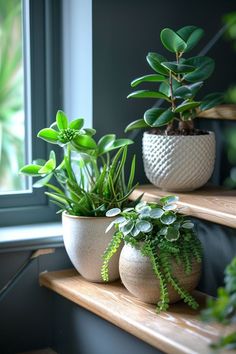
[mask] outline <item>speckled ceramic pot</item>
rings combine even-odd
[[[160,300],[160,289],[159,280],[155,277],[149,258],[142,255],[140,251],[130,245],[125,245],[121,252],[119,266],[120,275],[122,282],[129,292],[142,301],[155,304]],[[197,285],[199,281],[201,269],[201,264],[194,262],[192,272],[190,275],[186,275],[183,268],[173,261],[172,265],[173,273],[179,280],[181,286],[183,286],[186,290],[191,292]],[[170,303],[176,302],[180,300],[179,294],[175,291],[171,285],[168,285],[168,288]]]
[[[150,134],[146,132],[143,136],[143,158],[145,174],[151,183],[162,190],[175,192],[182,191],[191,191],[201,187],[208,181],[212,174],[214,168],[215,156],[215,135],[212,131],[208,133],[210,134],[191,136],[171,136]]]
[[[84,217],[68,215],[65,211],[62,216],[63,232],[64,244],[69,257],[74,266],[81,275],[88,280],[94,282],[103,282],[101,276],[102,256],[112,237],[114,230],[110,230],[108,233],[104,233],[112,218],[102,217]],[[117,252],[112,258],[109,264],[109,278],[111,282],[119,278],[119,258],[120,252]]]

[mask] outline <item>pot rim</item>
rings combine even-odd
[[[215,132],[213,131],[207,131],[209,130],[205,131],[209,133],[209,134],[192,135],[169,135],[155,134],[149,133],[145,131],[143,134],[144,135],[150,136],[163,137],[168,138],[166,139],[173,138],[171,139],[176,138],[174,139],[181,138],[197,138],[205,136],[204,137],[214,136],[215,134]]]
[[[74,219],[87,219],[85,220],[94,219],[92,220],[97,219],[113,219],[105,216],[80,216],[67,214],[69,213],[67,211],[63,211],[62,216]]]

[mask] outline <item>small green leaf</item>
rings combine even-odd
[[[176,107],[175,112],[177,113],[184,112],[184,111],[192,109],[197,107],[200,106],[201,102],[189,101],[184,101],[184,102],[180,104],[180,105]]]
[[[177,209],[177,205],[175,204],[168,204],[163,206],[163,210],[168,211],[176,210]]]
[[[87,149],[92,150],[96,149],[97,147],[96,143],[93,138],[87,135],[76,135],[73,139],[72,141],[75,146],[79,148]]]
[[[116,149],[118,149],[122,147],[124,147],[128,145],[130,145],[134,143],[133,140],[124,138],[119,138],[121,139],[116,139],[114,142],[112,147],[110,147],[109,151]]]
[[[136,228],[141,232],[147,233],[151,231],[153,227],[151,223],[145,220],[139,220],[141,221],[137,221],[136,224]]]
[[[199,89],[202,87],[203,83],[202,81],[200,82],[195,83],[188,85],[184,85],[176,88],[173,93],[175,97],[180,98],[186,99],[195,96]]]
[[[56,130],[49,128],[44,128],[38,132],[37,137],[38,137],[46,141],[47,142],[55,144],[58,142],[58,138],[59,134]]]
[[[169,226],[167,230],[167,232],[165,236],[165,237],[167,240],[172,242],[178,240],[180,235],[180,233],[178,229],[174,227]]]
[[[198,28],[195,26],[185,26],[177,31],[177,34],[184,40],[187,45],[187,47],[184,52],[188,52],[196,46],[204,34],[204,33],[203,29],[199,28]]]
[[[164,213],[164,211],[160,208],[155,208],[153,209],[152,209],[150,213],[150,217],[154,219],[159,219]]]
[[[92,136],[96,134],[96,130],[92,128],[86,128],[82,129],[84,130],[86,135],[91,136]]]
[[[222,93],[213,93],[204,97],[204,98],[200,106],[199,107],[201,111],[204,111],[212,108],[219,104],[223,103],[224,99],[224,97]]]
[[[156,108],[151,108],[145,112],[144,117],[145,122],[152,127],[160,127],[165,125],[171,122],[174,116],[174,111],[173,113],[171,109],[164,110],[166,109]]]
[[[156,234],[159,236],[165,236],[166,235],[168,231],[168,227],[164,226],[166,227],[164,227]]]
[[[194,224],[190,222],[186,222],[182,224],[181,227],[186,229],[190,229],[194,228]]]
[[[150,206],[146,205],[148,206],[143,207],[140,211],[140,215],[142,218],[149,217],[150,215],[151,210],[152,210]]]
[[[162,82],[159,87],[159,92],[163,93],[164,94],[169,97],[171,96],[171,91],[170,86],[168,82]],[[173,92],[179,87],[181,87],[181,82],[180,84],[177,80],[173,79],[172,82],[172,86]]]
[[[64,112],[60,110],[57,112],[56,119],[57,125],[59,129],[60,130],[67,129],[68,127],[68,120]]]
[[[33,185],[34,188],[39,188],[43,187],[49,182],[53,175],[54,174],[49,174],[44,177],[35,182]]]
[[[166,58],[159,54],[157,53],[151,52],[147,55],[146,59],[151,68],[158,73],[161,74],[168,76],[169,74],[168,70],[161,65],[162,62],[167,61]]]
[[[79,130],[83,127],[84,123],[84,119],[82,118],[77,118],[79,119],[72,120],[69,124],[69,128],[72,129]]]
[[[175,222],[177,217],[176,217],[175,213],[174,213],[170,211],[169,212],[165,212],[160,219],[163,224],[168,225],[169,225]]]
[[[166,80],[166,77],[162,75],[152,74],[148,75],[146,75],[136,79],[131,82],[131,87],[135,87],[139,85],[140,83],[147,82],[160,82]]]
[[[213,59],[210,58],[205,56],[200,56],[198,57],[193,57],[186,60],[185,59],[185,64],[194,66],[197,68],[192,72],[185,75],[184,76],[184,80],[191,82],[196,82],[203,81],[210,77],[214,70],[215,65]]]
[[[35,176],[39,176],[40,174],[39,172],[42,167],[41,165],[29,164],[30,165],[26,165],[21,168],[19,172],[22,174],[23,174],[34,177]]]
[[[137,91],[133,92],[126,97],[128,98],[159,98],[164,99],[168,101],[170,101],[170,99],[164,94],[160,92],[156,91],[142,90]]]
[[[110,147],[112,147],[114,142],[116,138],[116,135],[114,134],[108,134],[104,136],[98,141],[98,153],[99,155],[104,153],[108,152]]]
[[[179,197],[174,195],[170,195],[170,196],[163,197],[160,199],[160,203],[164,205],[165,205],[178,202],[179,201]]]
[[[149,127],[149,126],[145,121],[143,118],[142,119],[136,120],[130,123],[125,129],[125,131],[126,133],[132,130],[137,129],[141,129]]]
[[[134,226],[134,222],[133,220],[129,220],[126,224],[120,227],[120,231],[122,232],[124,236],[128,235],[130,233]]]
[[[121,212],[122,211],[118,208],[115,208],[111,209],[106,212],[106,216],[109,217],[113,217],[119,215]]]
[[[50,173],[54,170],[56,166],[55,165],[55,161],[54,159],[50,159],[45,163],[44,167],[43,165],[39,171],[40,174],[46,174]]]
[[[163,62],[160,64],[169,70],[177,74],[182,73],[187,73],[191,72],[195,70],[195,67],[190,65],[180,64],[176,62]]]
[[[187,47],[187,45],[183,39],[175,32],[171,29],[170,28],[166,28],[162,30],[160,36],[162,43],[166,49],[170,51],[170,52],[179,53],[184,52]]]

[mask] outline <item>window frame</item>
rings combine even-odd
[[[25,113],[28,124],[26,124],[26,138],[32,147],[32,153],[26,152],[27,163],[30,163],[32,159],[39,157],[46,159],[52,147],[36,137],[38,131],[43,128],[50,125],[55,119],[56,112],[62,105],[62,92],[61,39],[61,1],[57,0],[22,0],[22,9],[24,19],[23,23],[24,45],[24,59],[25,73],[30,75],[25,75]],[[0,195],[0,226],[17,225],[54,221],[59,219],[54,206],[44,194],[42,189],[29,189],[29,191],[25,191]]]

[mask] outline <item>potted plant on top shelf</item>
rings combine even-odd
[[[207,110],[223,102],[222,93],[212,93],[199,100],[197,96],[206,79],[210,77],[214,70],[214,60],[206,56],[196,56],[185,58],[186,54],[194,48],[204,34],[203,30],[194,26],[187,26],[175,31],[167,27],[161,31],[160,38],[165,49],[174,54],[174,61],[170,61],[162,55],[153,52],[149,53],[146,58],[148,63],[155,73],[140,77],[131,82],[131,86],[135,87],[142,83],[159,84],[158,90],[152,89],[135,91],[128,95],[128,98],[144,98],[161,99],[165,103],[160,107],[153,107],[144,112],[144,117],[129,124],[125,132],[141,128],[150,130],[144,133],[143,142],[143,152],[144,168],[148,179],[156,186],[164,190],[173,191],[189,191],[199,188],[208,181],[213,171],[215,156],[215,137],[213,132],[199,130],[194,127],[194,120],[199,112]]]
[[[38,137],[49,143],[59,145],[63,150],[63,158],[57,163],[55,151],[51,150],[48,161],[40,159],[36,160],[32,164],[22,167],[20,172],[25,175],[40,178],[34,184],[34,188],[47,187],[49,191],[45,192],[49,197],[59,208],[58,213],[62,212],[63,234],[66,251],[75,267],[86,279],[98,282],[102,281],[100,270],[102,263],[102,255],[112,237],[112,233],[104,234],[108,222],[105,214],[108,209],[115,207],[122,208],[129,205],[128,197],[134,189],[135,161],[135,155],[132,160],[128,182],[125,181],[125,169],[128,145],[134,143],[129,139],[117,139],[114,134],[105,135],[96,143],[93,137],[96,131],[92,129],[83,128],[84,122],[82,118],[76,119],[69,122],[66,116],[62,111],[58,111],[55,122],[49,127],[39,131]],[[116,280],[119,276],[118,265],[119,253],[110,268],[110,280]],[[112,151],[117,151],[112,157]]]

